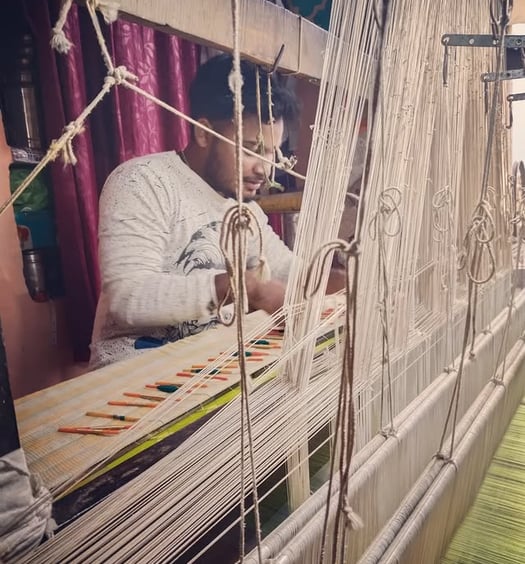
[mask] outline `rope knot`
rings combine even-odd
[[[444,238],[443,234],[449,231],[452,224],[452,217],[450,211],[450,209],[453,204],[453,197],[448,185],[434,194],[432,200],[432,217],[433,227],[435,231],[433,238],[436,242],[442,242]]]
[[[237,219],[236,217],[235,228],[240,231],[247,231],[253,234],[253,230],[251,225],[252,221],[252,216],[249,214],[251,213],[246,206],[243,205],[240,210]]]
[[[107,82],[108,80],[113,84],[119,85],[126,81],[138,81],[138,77],[129,71],[128,71],[126,67],[122,65],[114,68],[107,73],[106,80]]]
[[[68,53],[71,48],[73,44],[66,36],[62,28],[56,26],[52,28],[52,35],[50,43],[51,48],[62,54]]]
[[[400,190],[396,187],[391,187],[384,191],[379,197],[379,208],[380,212],[387,216],[391,215],[395,212],[400,210],[398,208],[400,203],[401,198],[401,194]]]
[[[59,16],[55,25],[52,29],[52,35],[50,43],[51,47],[63,55],[68,52],[72,46],[72,44],[66,36],[63,30],[68,15],[72,5],[72,0],[63,0],[60,9]]]
[[[345,502],[342,508],[342,511],[344,515],[347,527],[348,527],[352,530],[358,530],[363,528],[364,526],[363,520],[361,518],[353,509],[350,505],[345,495]]]
[[[227,320],[222,314],[222,309],[230,295],[234,297],[234,308],[242,300],[244,311],[248,311],[248,299],[245,282],[243,275],[247,267],[247,239],[248,235],[256,236],[258,244],[258,265],[255,269],[261,280],[268,280],[271,276],[268,264],[263,252],[263,241],[262,230],[257,218],[249,207],[245,204],[241,203],[230,208],[225,214],[220,235],[220,246],[224,257],[226,270],[229,276],[230,285],[228,293],[218,307],[218,318],[224,325],[232,325],[235,320],[237,311]],[[241,296],[237,295],[239,277],[242,277]]]
[[[492,207],[490,203],[487,199],[482,199],[475,208],[470,225],[466,233],[463,244],[463,250],[459,257],[458,265],[458,269],[461,270],[466,267],[468,262],[467,277],[475,284],[480,285],[486,283],[494,276],[496,269],[496,261],[492,244],[495,237],[495,223],[491,211]],[[486,252],[488,255],[488,269],[487,273],[484,277],[480,277],[479,273],[481,266],[481,260]]]
[[[83,132],[84,128],[82,122],[72,121],[64,127],[62,136],[58,139],[51,140],[49,151],[51,155],[50,160],[55,160],[59,153],[65,165],[70,164],[74,166],[78,162],[73,149],[72,140],[77,134]]]
[[[115,0],[87,0],[92,4],[93,8],[97,9],[101,12],[106,23],[108,24],[112,23],[117,20],[118,16],[118,12],[120,7],[120,2]]]
[[[376,240],[378,234],[385,235],[391,237],[398,235],[401,231],[402,224],[400,207],[402,196],[401,190],[397,186],[392,186],[382,191],[379,196],[377,210],[371,218],[369,226],[369,234],[372,240]],[[393,226],[389,229],[386,224],[393,218]]]
[[[244,81],[243,80],[242,74],[235,72],[235,69],[233,68],[228,77],[228,85],[231,92],[235,96],[237,92],[241,93]],[[244,112],[244,107],[240,100],[242,99],[239,96],[240,113]]]
[[[297,157],[295,155],[291,155],[288,157],[285,156],[282,151],[278,146],[276,152],[278,161],[281,169],[288,170],[292,170],[296,165],[298,161]]]
[[[62,158],[65,164],[70,164],[74,166],[76,165],[78,161],[74,152],[72,142],[74,137],[79,133],[83,132],[84,130],[82,123],[70,122],[64,129],[64,133],[66,134],[65,143],[62,152]]]
[[[476,238],[476,241],[482,244],[490,243],[495,238],[495,227],[494,220],[491,213],[491,206],[488,200],[482,200],[478,205],[474,213],[471,228]]]

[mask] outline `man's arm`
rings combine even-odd
[[[214,276],[222,271],[207,269],[195,270],[187,275],[179,275],[165,270],[166,253],[170,251],[170,225],[173,214],[177,213],[170,187],[165,186],[148,168],[135,166],[131,171],[127,168],[119,169],[110,176],[102,193],[100,203],[99,240],[99,250],[103,289],[107,295],[109,310],[119,323],[140,327],[168,325],[188,320],[203,318],[212,314],[216,303]]]
[[[256,213],[260,222],[262,223],[263,249],[266,260],[268,260],[273,278],[282,281],[287,281],[294,257],[292,252],[273,230],[269,224],[268,219],[261,208],[257,205],[258,209]],[[337,292],[345,287],[345,273],[343,269],[333,267],[330,272],[326,291],[327,295]]]

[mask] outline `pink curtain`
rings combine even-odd
[[[119,88],[113,91],[91,116],[83,133],[72,143],[79,163],[74,167],[57,162],[51,165],[56,220],[68,308],[70,331],[76,360],[88,360],[89,345],[100,284],[97,254],[98,197],[106,177],[117,164],[135,156],[166,150],[182,150],[189,139],[189,128],[186,123],[132,92]],[[105,72],[99,48],[86,10],[73,4],[64,31],[74,46],[67,56],[57,55],[50,49],[49,42],[60,4],[59,0],[25,0],[26,14],[35,38],[39,69],[46,143],[59,136],[64,126],[78,115],[101,87]],[[108,44],[116,65],[123,65],[140,77],[139,86],[186,113],[189,111],[188,88],[198,65],[199,51],[196,45],[136,24],[118,21],[110,27],[104,25]]]

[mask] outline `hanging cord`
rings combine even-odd
[[[96,7],[101,3],[97,0],[87,0],[86,4],[96,35],[97,41],[99,45],[104,63],[109,73],[113,73],[114,67],[99,21],[96,12]]]
[[[455,204],[454,197],[449,185],[446,185],[444,188],[436,192],[432,198],[432,223],[433,227],[432,238],[439,245],[443,253],[447,253],[449,248],[456,249],[452,239],[452,230],[454,223],[452,212]],[[446,337],[447,349],[446,358],[449,359],[452,355],[455,331],[455,327],[453,323],[452,298],[452,291],[455,273],[451,263],[448,261],[444,264],[440,261],[441,265],[440,278],[440,284],[441,290],[446,294],[446,310],[447,324]],[[453,368],[453,361],[451,366],[445,366],[443,371],[450,372]],[[447,118],[447,131],[450,131],[450,125]]]
[[[271,168],[271,175],[269,178],[265,171],[265,183],[267,188],[275,188],[282,191],[283,187],[275,181],[275,173],[277,168],[283,170],[292,170],[298,162],[296,156],[285,157],[280,147],[275,145],[275,137],[274,128],[275,120],[273,114],[273,102],[272,79],[276,71],[284,51],[285,46],[283,43],[270,70],[266,73],[267,87],[266,91],[272,150],[280,166],[275,166],[275,161]],[[264,139],[262,132],[262,107],[260,85],[260,70],[257,66],[256,73],[256,102],[259,130],[257,136],[257,148],[261,155],[264,155],[265,150]]]
[[[467,308],[460,361],[455,383],[440,442],[437,457],[451,462],[454,453],[456,428],[459,409],[459,401],[465,360],[467,353],[469,340],[475,333],[477,298],[479,287],[487,282],[494,276],[496,269],[496,263],[492,243],[495,232],[495,226],[491,211],[489,178],[496,127],[497,111],[501,85],[501,81],[497,81],[494,86],[489,116],[489,123],[480,194],[479,200],[474,210],[470,225],[464,240],[464,251],[460,259],[459,267],[466,269],[468,281]],[[499,31],[495,75],[499,76],[504,64],[505,51],[504,44],[509,17],[508,6],[506,0],[500,0],[501,12],[501,17],[498,23]],[[443,451],[449,425],[451,426],[450,448],[447,455]],[[484,277],[480,274],[484,256],[488,253],[488,272]],[[495,20],[492,1],[489,0],[491,19],[494,25]],[[472,338],[472,344],[470,348],[471,356],[473,351],[474,336]]]
[[[240,562],[244,562],[245,550],[245,536],[246,516],[245,499],[246,495],[245,466],[245,452],[248,451],[252,486],[253,506],[256,534],[257,551],[260,564],[262,564],[261,537],[261,530],[253,438],[249,396],[249,386],[246,363],[244,340],[244,316],[247,311],[246,281],[245,280],[247,255],[247,238],[249,225],[247,207],[243,200],[243,169],[242,162],[243,130],[242,79],[240,59],[240,0],[232,0],[233,54],[233,67],[229,77],[229,85],[234,97],[235,155],[237,204],[224,220],[223,229],[233,234],[234,252],[234,261],[231,268],[235,275],[235,290],[234,294],[237,328],[238,353],[240,373],[241,401],[240,455],[241,479],[240,506],[240,529],[239,550]],[[245,445],[245,428],[249,445]]]
[[[305,284],[305,299],[309,299],[321,289],[322,273],[329,267],[329,260],[335,251],[344,258],[345,268],[345,292],[346,300],[342,373],[338,396],[338,404],[336,414],[334,444],[340,444],[338,467],[340,482],[336,519],[332,550],[332,561],[337,562],[338,544],[341,552],[339,561],[344,562],[345,549],[346,543],[340,539],[340,517],[344,516],[343,538],[347,528],[354,530],[361,528],[364,523],[351,507],[347,494],[352,456],[355,440],[355,411],[353,393],[354,385],[356,322],[356,300],[358,284],[359,249],[357,241],[349,243],[342,240],[335,240],[324,245],[316,252],[308,269]],[[328,522],[336,462],[336,457],[332,456],[330,466],[330,475],[327,493],[321,547],[321,563],[324,562],[328,531]],[[354,265],[351,273],[351,263],[353,259]],[[314,268],[319,264],[320,268]]]
[[[374,20],[379,32],[379,38],[376,49],[376,57],[377,63],[371,109],[371,130],[375,131],[378,111],[380,119],[379,126],[380,133],[382,189],[378,199],[378,209],[373,215],[368,227],[369,236],[378,242],[378,299],[382,336],[381,390],[380,403],[380,423],[381,431],[385,436],[395,434],[391,369],[389,316],[390,308],[389,301],[390,297],[386,256],[385,237],[395,237],[402,232],[402,221],[399,207],[402,199],[401,190],[395,186],[387,187],[386,170],[386,159],[384,111],[384,86],[382,78],[382,62],[384,55],[386,29],[389,11],[389,0],[382,0],[380,9],[378,2],[374,0],[373,7]],[[385,388],[388,394],[389,430],[384,430]],[[368,180],[371,157],[371,153],[369,149],[365,166],[365,194]],[[390,230],[387,225],[393,222],[393,226]]]
[[[382,346],[380,416],[381,432],[386,436],[395,434],[394,421],[394,413],[391,371],[389,313],[391,308],[388,276],[385,237],[395,237],[402,232],[402,220],[399,208],[402,196],[400,188],[390,187],[385,189],[379,194],[377,210],[372,217],[369,226],[369,235],[371,239],[378,242],[378,289],[379,297],[378,301],[382,335]],[[384,398],[386,388],[388,395],[389,429],[384,429],[384,419],[385,403]],[[393,228],[387,228],[393,218]]]
[[[56,24],[52,29],[52,37],[50,43],[51,47],[60,53],[64,54],[68,52],[72,46],[72,44],[66,36],[63,29],[72,5],[72,0],[63,0],[61,6]]]
[[[366,205],[366,187],[369,180],[372,155],[368,149],[363,174],[363,191],[359,202],[354,239],[349,243],[339,240],[327,244],[317,251],[308,270],[305,286],[305,298],[320,290],[321,277],[311,283],[314,264],[321,258],[321,272],[327,268],[329,258],[335,250],[344,258],[346,307],[344,332],[343,369],[339,391],[334,443],[340,438],[339,468],[340,484],[334,534],[332,544],[332,563],[346,561],[346,534],[349,529],[355,530],[363,527],[363,522],[351,507],[348,497],[348,485],[355,438],[355,425],[354,386],[359,268],[359,257]],[[377,63],[372,104],[370,108],[371,118],[369,122],[370,131],[374,130],[382,73],[381,59],[384,49],[386,27],[389,9],[389,0],[382,0],[381,20],[376,2],[373,5],[374,15],[379,34],[377,45]],[[320,558],[321,564],[325,561],[331,499],[332,495],[335,464],[335,455],[331,461],[330,473],[323,524]],[[398,227],[393,230],[394,235],[401,227],[401,220],[397,203],[394,197],[397,188],[393,188],[383,199],[383,209],[391,209],[390,213],[399,219]],[[345,520],[345,527],[340,535],[341,515]],[[354,262],[352,278],[350,272],[352,258]],[[389,198],[394,205],[388,206]]]

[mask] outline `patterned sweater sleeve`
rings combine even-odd
[[[251,205],[261,227],[263,246],[263,253],[270,267],[272,279],[277,279],[283,282],[287,281],[294,258],[293,253],[274,231],[272,227],[269,225],[268,218],[259,205],[254,202]]]
[[[210,317],[215,310],[216,298],[214,278],[219,271],[211,269],[195,271],[187,275],[174,273],[165,268],[165,259],[170,243],[170,221],[178,213],[174,187],[169,185],[146,165],[128,168],[124,167],[116,170],[109,178],[103,189],[100,202],[99,249],[103,289],[107,296],[109,311],[118,323],[134,327],[154,327]]]

